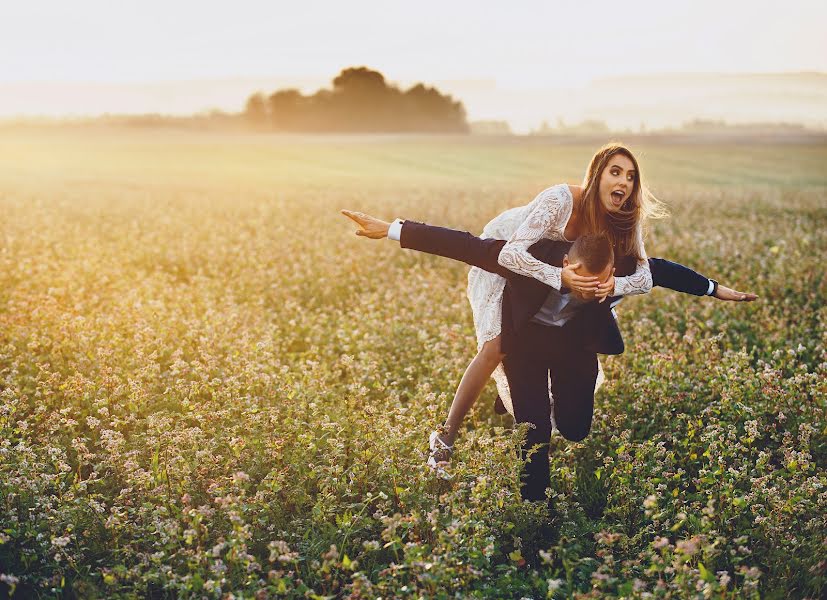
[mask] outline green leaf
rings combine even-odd
[[[716,580],[714,576],[710,571],[709,572],[703,563],[699,561],[698,565],[700,574],[703,579],[708,582],[712,582]]]
[[[675,532],[681,528],[685,523],[685,520],[683,520],[676,522],[671,528],[670,526],[670,531]]]
[[[633,591],[633,582],[628,581],[618,586],[618,594],[621,596],[630,596]]]

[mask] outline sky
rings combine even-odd
[[[4,0],[0,6],[0,84],[7,95],[22,84],[140,85],[199,80],[300,80],[325,84],[345,66],[366,65],[383,72],[389,80],[400,83],[480,80],[510,93],[578,87],[596,79],[628,75],[684,73],[827,72],[827,1],[789,0],[783,3],[762,0],[628,1],[518,1],[506,7],[503,2],[424,0],[415,3],[392,0],[304,1],[105,0]],[[60,114],[60,97],[38,111]],[[0,111],[7,114],[14,103],[5,102]]]

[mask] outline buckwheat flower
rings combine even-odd
[[[435,508],[435,509],[427,513],[426,518],[427,522],[432,526],[436,526],[438,522],[438,518],[440,513],[439,508]]]
[[[70,536],[60,536],[62,537],[52,538],[52,545],[59,548],[64,548],[69,544],[71,540]]]
[[[815,431],[814,427],[808,423],[803,423],[799,425],[799,441],[803,447],[807,447],[809,444],[811,436]]]
[[[221,559],[217,559],[210,567],[210,571],[217,575],[221,575],[227,571],[227,567]]]
[[[562,579],[547,579],[548,593],[552,594],[562,587],[563,583],[564,583]]]
[[[660,549],[670,545],[669,539],[665,537],[656,537],[653,543],[653,547],[656,549]]]
[[[694,555],[699,549],[699,541],[695,536],[686,540],[679,540],[676,545],[676,550],[681,553],[690,556]]]
[[[280,562],[292,562],[299,558],[299,553],[291,551],[291,550],[287,543],[281,540],[275,540],[277,541],[272,541],[267,545],[270,552],[269,560],[274,563],[277,559]]]
[[[334,544],[330,546],[330,550],[322,555],[322,558],[327,561],[337,561],[340,555],[338,551],[337,546]]]
[[[255,558],[248,554],[245,558],[249,561],[245,570],[249,573],[253,573],[258,571],[261,569],[261,565],[253,559]]]
[[[233,474],[232,478],[235,485],[240,485],[250,481],[250,476],[246,473],[242,471],[238,471]]]

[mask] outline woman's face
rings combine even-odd
[[[599,197],[604,210],[611,213],[619,211],[625,202],[630,196],[633,190],[637,174],[633,162],[625,155],[619,153],[611,156],[601,175],[599,185]]]

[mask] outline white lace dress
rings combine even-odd
[[[545,189],[528,205],[507,210],[496,217],[485,226],[481,238],[508,240],[497,259],[501,265],[517,273],[533,277],[559,290],[561,286],[561,268],[539,261],[529,253],[528,248],[541,239],[565,241],[564,230],[572,214],[573,198],[568,184],[560,184]],[[502,313],[502,298],[505,285],[505,278],[472,266],[468,276],[467,295],[472,309],[478,349],[501,333]],[[641,229],[638,227],[638,241],[641,258],[632,276],[615,278],[615,295],[625,295],[646,293],[652,289],[652,279],[644,249]],[[503,403],[510,414],[514,415],[510,392],[503,365],[499,364],[492,375]],[[602,368],[598,363],[599,370],[595,391],[601,385],[604,379]],[[556,428],[552,409],[552,426]]]

